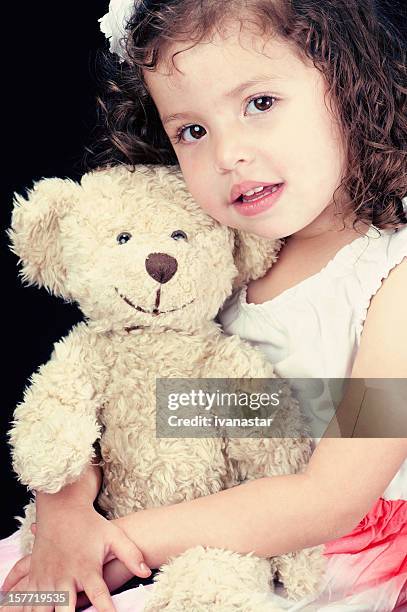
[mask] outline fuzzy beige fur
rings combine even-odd
[[[186,189],[178,167],[144,166],[131,171],[123,166],[86,174],[79,184],[63,179],[45,179],[36,184],[27,199],[16,197],[9,237],[22,266],[22,278],[70,301],[76,301],[87,318],[56,344],[50,360],[33,375],[22,402],[15,411],[10,437],[14,468],[20,481],[34,490],[53,493],[77,479],[94,456],[94,442],[100,440],[104,480],[98,503],[110,519],[146,508],[175,503],[210,494],[252,478],[302,471],[311,453],[309,438],[301,437],[299,406],[285,383],[279,409],[286,438],[157,438],[155,432],[155,378],[274,378],[273,368],[260,351],[235,336],[225,336],[214,319],[223,302],[240,283],[262,276],[274,261],[281,245],[219,225],[199,208]],[[320,547],[269,559],[222,550],[196,547],[173,559],[162,568],[145,611],[172,610],[176,612],[210,610],[246,612],[277,609],[267,601],[277,571],[290,597],[298,598],[315,590],[323,567]],[[21,529],[24,553],[31,550],[33,539],[28,527],[35,518],[34,500],[26,507]],[[131,237],[120,245],[116,237],[124,233]],[[187,235],[174,234],[179,229]]]

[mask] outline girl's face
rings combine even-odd
[[[220,223],[270,238],[280,238],[296,234],[303,237],[311,237],[332,228],[333,222],[332,196],[340,181],[344,160],[343,148],[338,126],[324,102],[325,84],[323,77],[313,66],[304,64],[286,43],[270,40],[266,42],[244,30],[239,35],[237,30],[228,37],[215,37],[211,42],[201,43],[175,56],[174,62],[180,73],[171,66],[171,55],[186,46],[171,46],[167,55],[170,61],[153,72],[145,71],[145,81],[158,110],[165,130],[171,140],[189,191],[200,206]],[[242,193],[263,183],[279,185],[275,194],[259,200],[257,205],[236,203],[230,201]]]

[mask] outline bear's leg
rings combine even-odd
[[[243,555],[230,551],[199,546],[185,552],[162,567],[160,572],[155,578],[155,585],[148,597],[144,612],[158,612],[163,610],[171,612],[280,612],[280,608],[271,603],[270,594],[273,590],[270,561],[251,555]]]

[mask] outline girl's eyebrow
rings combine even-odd
[[[237,96],[253,85],[264,84],[269,83],[272,78],[277,80],[277,77],[275,76],[260,74],[236,86],[227,92],[223,94],[222,98],[232,98]],[[162,124],[165,125],[175,120],[179,120],[186,119],[190,113],[175,113],[177,114],[166,115],[162,117]]]

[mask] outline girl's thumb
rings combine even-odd
[[[144,561],[142,553],[132,541],[122,532],[121,534],[118,533],[114,543],[111,546],[112,551],[119,560],[134,574],[142,578],[146,578],[151,575],[151,571]]]
[[[37,534],[36,533],[36,523],[32,523],[30,527],[30,529],[33,535]]]

